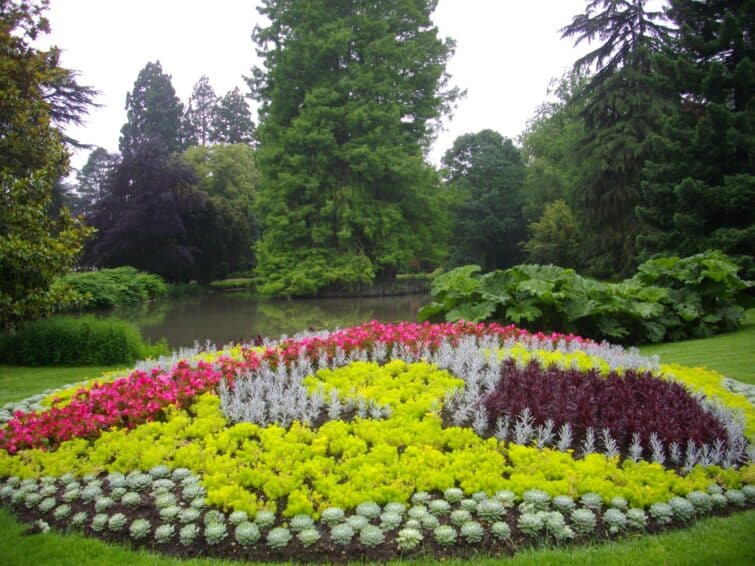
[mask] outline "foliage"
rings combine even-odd
[[[213,136],[212,125],[218,98],[209,82],[208,77],[203,75],[194,86],[183,117],[183,136],[185,145],[204,146],[209,144]]]
[[[212,119],[211,141],[216,143],[239,144],[250,145],[254,142],[255,128],[249,108],[238,87],[228,92],[216,103]]]
[[[161,354],[167,352],[167,346],[163,343],[152,345],[143,342],[137,329],[129,323],[116,319],[97,319],[93,317],[71,318],[58,317],[30,322],[23,325],[15,332],[0,335],[0,359],[4,363],[24,365],[98,365],[120,363],[131,363],[142,358]]]
[[[600,45],[575,62],[575,72],[595,68],[595,73],[579,94],[583,104],[584,134],[579,144],[577,158],[580,175],[576,202],[590,252],[589,266],[594,274],[600,276],[627,275],[634,265],[636,236],[640,228],[635,217],[635,208],[640,202],[640,176],[643,164],[652,155],[647,141],[658,127],[669,104],[668,86],[655,69],[654,58],[669,42],[669,29],[665,24],[662,12],[647,9],[648,1],[620,2],[613,0],[590,0],[584,13],[574,17],[571,24],[562,29],[562,37],[576,37],[576,44],[596,38],[600,38]]]
[[[69,205],[72,211],[79,214],[91,214],[102,200],[107,196],[112,178],[120,160],[118,154],[111,154],[101,147],[97,147],[91,151],[86,163],[76,175],[77,182],[75,188],[76,193],[75,206]]]
[[[99,308],[133,304],[162,296],[167,294],[168,287],[162,278],[153,274],[141,272],[131,267],[120,267],[92,272],[73,272],[61,278],[62,282],[77,293],[81,298],[78,307],[83,308]]]
[[[572,270],[551,266],[522,265],[481,275],[479,266],[464,266],[440,275],[432,284],[433,302],[420,309],[421,320],[445,316],[446,320],[489,320],[510,321],[534,329],[549,331],[573,332],[596,339],[619,339],[626,343],[655,342],[695,336],[705,336],[736,328],[744,311],[739,305],[744,299],[742,292],[750,285],[736,276],[738,267],[725,256],[716,251],[685,258],[669,258],[654,260],[642,264],[633,278],[619,283],[606,283],[580,276]]]
[[[78,122],[91,104],[93,91],[76,83],[74,73],[59,65],[59,49],[40,50],[33,45],[50,31],[45,15],[47,1],[22,2],[3,0],[0,12],[0,46],[3,70],[0,74],[0,97],[3,101],[0,111],[0,328],[13,327],[23,320],[43,316],[55,311],[60,303],[73,298],[61,286],[51,286],[53,279],[71,267],[91,231],[84,227],[64,209],[55,216],[49,215],[55,182],[68,172],[68,159],[60,126]]]
[[[122,128],[119,145],[124,163],[130,163],[147,145],[160,155],[165,156],[181,149],[181,120],[184,107],[176,95],[171,82],[171,77],[163,72],[161,64],[157,61],[148,63],[140,72],[131,92],[127,94],[126,103],[127,121]]]
[[[259,182],[259,174],[256,167],[254,152],[250,146],[242,144],[222,144],[209,147],[191,147],[183,154],[183,158],[192,168],[196,176],[198,189],[209,196],[209,203],[216,212],[218,222],[215,230],[205,230],[202,246],[201,267],[199,271],[203,281],[223,278],[234,272],[251,269],[255,264],[252,247],[259,237],[260,228],[256,213],[256,195]]]
[[[522,216],[524,167],[519,151],[510,140],[491,130],[483,130],[475,134],[466,134],[458,137],[443,158],[444,173],[449,186],[463,196],[455,211],[455,224],[451,262],[456,265],[478,262],[486,270],[508,267],[517,263],[522,258],[518,243],[525,238],[524,222]]]
[[[531,232],[530,239],[524,244],[523,248],[526,252],[528,261],[533,263],[552,264],[568,268],[576,268],[583,264],[582,234],[580,225],[568,204],[563,200],[557,200],[546,204],[542,214],[538,220],[530,224],[529,228]]]
[[[258,204],[265,232],[257,248],[259,276],[266,282],[261,291],[272,294],[312,295],[327,287],[356,287],[379,278],[391,279],[398,270],[434,266],[442,259],[445,225],[442,211],[435,197],[436,174],[424,159],[423,151],[431,139],[433,123],[446,113],[459,91],[447,88],[445,65],[453,50],[453,43],[439,39],[430,19],[436,0],[393,0],[377,3],[360,0],[335,7],[325,1],[283,3],[265,0],[259,10],[270,24],[256,28],[254,35],[264,66],[254,69],[250,83],[255,97],[261,102],[258,163],[263,177]]]
[[[653,154],[643,168],[642,205],[638,210],[639,216],[650,228],[638,237],[639,256],[644,259],[659,254],[689,255],[713,247],[739,258],[748,278],[755,276],[752,253],[755,248],[755,176],[755,132],[752,125],[755,118],[754,78],[755,50],[751,42],[752,8],[746,3],[715,1],[703,2],[671,1],[668,16],[678,28],[673,49],[662,61],[659,70],[672,84],[675,107],[651,139]]]

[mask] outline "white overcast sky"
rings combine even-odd
[[[150,61],[160,60],[164,71],[169,74],[179,97],[185,102],[198,78],[205,73],[219,95],[238,85],[246,94],[248,90],[243,78],[257,61],[251,32],[259,17],[254,0],[52,0],[48,15],[52,31],[47,41],[63,49],[63,65],[80,72],[80,82],[101,91],[97,101],[102,106],[92,110],[85,125],[68,130],[77,140],[116,151],[121,127],[126,120],[125,99],[141,69]],[[561,75],[587,49],[584,45],[574,48],[571,40],[561,40],[558,30],[569,23],[573,15],[584,11],[585,0],[441,0],[433,17],[441,36],[456,39],[456,54],[447,66],[455,85],[467,90],[467,96],[459,104],[452,119],[445,121],[445,131],[437,138],[430,155],[431,161],[437,164],[458,135],[490,128],[514,139],[519,136],[538,105],[544,101],[550,79]],[[83,152],[72,159],[74,167],[82,167],[88,153]],[[255,118],[257,107],[249,100]]]

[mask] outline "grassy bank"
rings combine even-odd
[[[620,542],[609,542],[589,546],[524,551],[511,560],[478,558],[444,561],[445,564],[486,565],[505,563],[513,566],[546,564],[573,565],[583,564],[612,565],[661,564],[665,565],[740,564],[752,563],[755,558],[755,511],[748,511],[724,518],[709,518],[698,522],[687,529],[651,536],[629,537]],[[7,510],[0,509],[0,546],[2,550],[2,563],[16,565],[54,564],[78,566],[103,564],[136,566],[143,565],[232,565],[232,562],[202,559],[182,561],[142,551],[134,551],[97,540],[71,534],[24,535],[25,526],[16,522]],[[674,362],[694,366],[706,366],[743,381],[755,383],[755,310],[750,310],[742,330],[708,339],[650,346],[642,349],[644,354],[660,354],[663,362]],[[0,404],[29,396],[46,388],[95,376],[103,371],[117,368],[29,368],[0,366]],[[396,561],[391,564],[434,564],[434,559],[419,558],[412,561]]]

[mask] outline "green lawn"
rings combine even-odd
[[[23,399],[47,389],[100,376],[104,372],[122,368],[122,366],[70,367],[29,367],[7,366],[0,365],[0,405],[13,401],[17,401]]]
[[[647,355],[658,354],[664,363],[676,363],[684,365],[698,367],[703,366],[717,371],[729,377],[749,383],[755,383],[755,309],[751,309],[746,312],[743,325],[738,331],[704,339],[689,340],[681,342],[649,345],[640,348],[642,353]]]
[[[729,517],[705,519],[686,529],[660,535],[630,538],[619,543],[611,542],[567,549],[532,550],[520,553],[512,560],[482,559],[444,561],[445,564],[488,565],[504,562],[513,566],[550,564],[561,565],[636,565],[755,564],[755,511],[749,511]],[[106,564],[136,566],[234,564],[228,562],[203,559],[183,561],[163,557],[142,551],[136,551],[75,535],[52,534],[25,536],[21,534],[25,527],[16,522],[6,510],[0,509],[0,563],[12,565],[67,565],[78,566]],[[672,362],[695,366],[706,366],[743,381],[755,383],[755,309],[747,313],[746,324],[739,331],[708,339],[644,347],[640,350],[646,354],[659,354],[663,362]],[[0,404],[28,396],[46,388],[97,376],[100,372],[117,368],[27,368],[0,366]],[[432,559],[416,559],[410,565],[437,563]]]

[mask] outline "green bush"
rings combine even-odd
[[[702,337],[737,328],[744,311],[745,290],[752,285],[737,276],[738,267],[721,252],[708,252],[682,259],[675,257],[655,259],[640,265],[636,276],[619,283],[607,283],[578,275],[574,270],[548,265],[519,265],[503,271],[495,271],[482,275],[478,266],[464,266],[440,275],[432,283],[433,302],[420,310],[419,320],[432,319],[511,322],[531,330],[569,332],[599,340],[604,339],[631,344],[678,340],[690,337]]]
[[[209,287],[214,290],[237,290],[241,289],[246,290],[254,290],[256,283],[256,278],[246,277],[237,277],[235,278],[231,278],[213,281],[209,284]]]
[[[132,363],[137,360],[169,353],[165,340],[152,345],[144,342],[138,329],[128,322],[117,319],[99,319],[89,316],[79,318],[59,317],[38,320],[24,324],[15,332],[0,335],[0,361],[7,364],[36,366],[43,365],[109,365],[119,363]]]
[[[168,286],[160,276],[139,271],[132,267],[125,266],[112,269],[105,269],[94,272],[79,272],[69,274],[61,278],[62,283],[66,284],[83,298],[79,308],[100,308],[134,304],[161,296],[166,295],[168,291]]]

